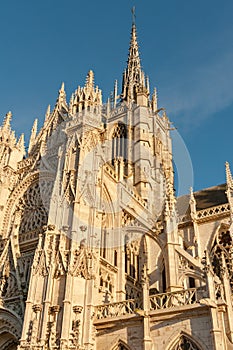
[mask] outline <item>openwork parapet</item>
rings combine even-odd
[[[196,288],[195,288],[185,290],[166,293],[163,293],[150,296],[150,309],[153,310],[165,309],[170,308],[187,305],[194,304],[198,303],[198,302],[202,297],[203,291]]]
[[[227,203],[222,205],[213,207],[198,211],[197,214],[197,219],[204,219],[208,217],[218,216],[227,213],[229,213],[230,209],[230,207],[229,203]]]
[[[96,320],[97,319],[111,318],[130,314],[134,314],[138,308],[139,309],[140,309],[142,305],[138,302],[133,299],[129,299],[124,301],[111,303],[96,306],[95,313]]]

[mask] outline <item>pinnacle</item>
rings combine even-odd
[[[25,151],[25,148],[24,141],[25,143],[24,138],[24,134],[21,134],[21,135],[18,141],[17,146],[19,149]]]
[[[62,82],[60,90],[60,92],[64,92],[65,90],[65,86],[64,82]]]
[[[8,129],[9,131],[10,127],[10,123],[12,118],[12,114],[10,110],[6,115],[4,119],[3,125],[3,129],[7,130],[5,129]]]
[[[35,142],[36,137],[37,133],[38,123],[38,119],[35,119],[33,125],[31,132],[31,134],[29,144],[28,152],[30,153]]]
[[[228,185],[231,187],[233,186],[233,181],[232,172],[231,174],[230,166],[228,162],[225,162],[226,176],[226,180]]]
[[[62,106],[66,106],[66,99],[65,86],[64,82],[62,82],[61,87],[59,91],[58,98],[56,103],[56,107],[60,108]]]
[[[91,70],[90,70],[87,75],[86,80],[86,82],[85,87],[91,90],[94,88],[94,72]]]
[[[45,120],[48,120],[49,117],[51,112],[51,108],[50,104],[49,104],[46,111],[45,116]]]
[[[190,202],[196,203],[196,201],[194,195],[193,189],[194,188],[190,187]]]
[[[36,133],[37,131],[38,120],[37,117],[34,121],[32,129],[32,131]]]

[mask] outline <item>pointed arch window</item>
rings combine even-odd
[[[131,277],[135,279],[139,280],[139,274],[140,270],[139,263],[139,242],[137,241],[130,241],[127,235],[125,238],[125,273],[129,275]]]
[[[126,142],[127,136],[127,131],[126,126],[122,123],[118,123],[115,128],[112,135],[112,162],[114,165],[114,160],[120,157],[121,157],[125,160],[127,158],[126,151],[127,146]]]

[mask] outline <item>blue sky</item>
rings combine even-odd
[[[144,70],[150,77],[151,88],[157,86],[160,106],[167,109],[168,114],[184,140],[191,156],[194,172],[194,190],[215,185],[225,181],[224,163],[227,159],[233,168],[232,138],[233,122],[233,1],[199,0],[192,1],[178,0],[140,0],[99,1],[59,0],[23,1],[13,0],[1,3],[0,20],[0,45],[1,49],[0,64],[0,114],[3,118],[9,109],[13,112],[13,125],[18,136],[22,131],[28,137],[34,118],[38,117],[41,126],[48,103],[54,106],[62,80],[64,80],[68,99],[78,85],[83,85],[89,68],[94,70],[96,83],[103,91],[105,100],[112,90],[115,78],[121,83],[122,72],[126,64],[131,26],[131,8],[136,5],[136,19],[142,63]]]

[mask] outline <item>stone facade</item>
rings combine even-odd
[[[232,289],[233,285],[232,257],[233,180],[228,163],[226,166],[226,184],[203,190],[177,199],[174,192],[171,138],[169,132],[171,125],[164,109],[158,109],[156,88],[150,97],[149,79],[145,77],[140,62],[135,23],[133,22],[127,67],[123,75],[122,91],[119,95],[116,81],[111,99],[103,106],[101,90],[95,85],[93,71],[88,73],[84,87],[78,87],[67,104],[65,89],[62,83],[54,109],[48,108],[42,129],[37,133],[37,120],[33,126],[27,155],[25,151],[23,136],[17,141],[10,124],[11,113],[7,114],[0,131],[0,217],[1,225],[0,250],[0,349],[39,350],[53,349],[112,350],[181,350],[233,349]]]

